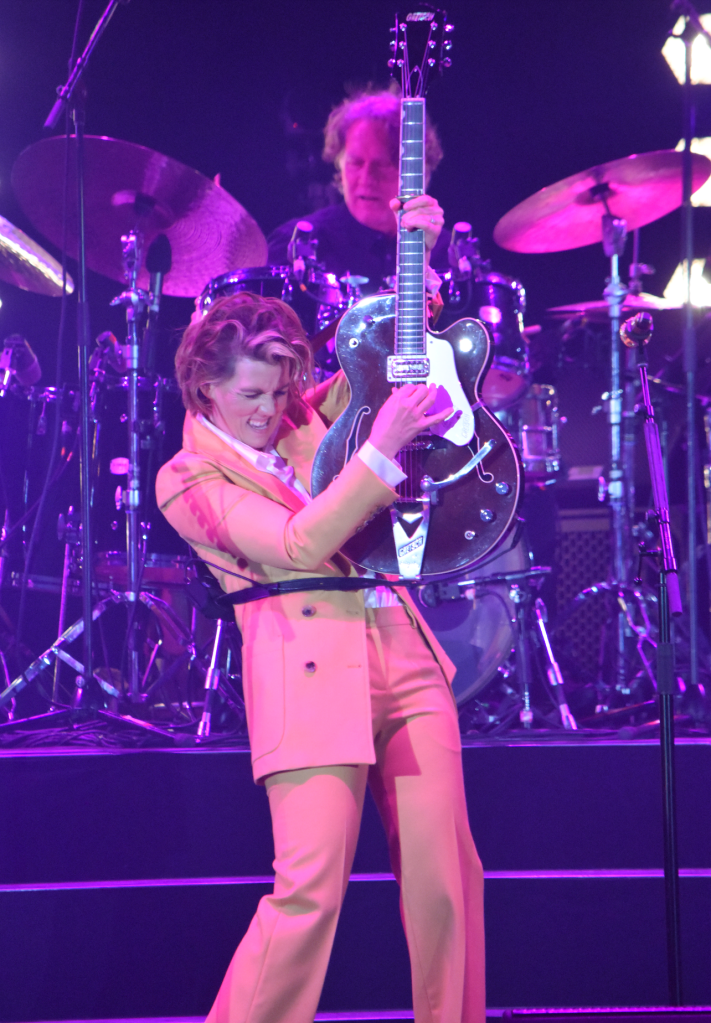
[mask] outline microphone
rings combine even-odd
[[[27,340],[17,333],[7,337],[3,343],[3,350],[0,356],[0,398],[5,396],[13,375],[21,387],[30,387],[38,383],[41,377],[41,368],[37,359]]]
[[[172,249],[171,244],[167,236],[161,232],[153,241],[146,254],[146,268],[150,276],[150,295],[143,348],[144,352],[144,362],[148,370],[152,371],[154,343],[162,296],[164,277],[170,272],[172,265]]]
[[[624,321],[620,329],[620,336],[625,346],[632,348],[640,347],[648,343],[653,332],[653,323],[652,316],[646,312],[638,312],[638,313]]]
[[[292,264],[294,274],[299,282],[303,280],[307,265],[315,261],[316,255],[317,239],[311,237],[315,227],[308,221],[300,219],[295,226],[287,251],[288,258]]]
[[[152,242],[147,252],[146,259],[146,268],[150,276],[150,282],[151,302],[149,306],[149,312],[158,313],[162,296],[163,278],[172,268],[172,249],[171,244],[167,236],[161,232]]]

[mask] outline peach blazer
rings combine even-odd
[[[338,548],[374,514],[391,503],[395,493],[359,459],[354,457],[326,490],[307,505],[276,477],[258,470],[188,413],[184,424],[183,449],[159,470],[156,486],[158,505],[176,530],[211,567],[223,590],[232,592],[249,584],[229,574],[230,570],[257,582],[316,576],[349,576],[357,573]],[[313,592],[276,596],[234,608],[243,639],[243,684],[255,780],[281,770],[344,763],[374,763],[363,592]],[[347,401],[348,386],[340,373],[291,408],[282,421],[275,448],[309,491],[311,464],[328,422],[334,420]],[[405,591],[398,590],[451,684],[455,669]]]

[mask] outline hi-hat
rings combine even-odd
[[[241,267],[263,265],[267,258],[267,244],[261,229],[240,203],[215,182],[173,159],[142,146],[105,137],[89,136],[85,138],[85,203],[87,267],[116,281],[123,282],[121,235],[136,228],[145,239],[144,254],[157,234],[167,234],[172,250],[172,268],[164,279],[164,294],[189,297],[199,294],[208,280]],[[57,245],[61,245],[64,231],[62,211],[63,207],[66,142],[63,136],[39,141],[22,152],[13,166],[12,185],[22,208],[36,228]],[[78,255],[74,149],[73,145],[68,159],[67,216],[67,245],[70,256]],[[143,268],[138,279],[138,287],[149,288],[149,275]]]
[[[62,266],[37,243],[7,220],[0,216],[0,280],[7,282],[27,291],[52,297],[59,297],[62,293]],[[72,293],[74,286],[71,278],[67,273],[66,288],[67,293]]]
[[[546,312],[556,319],[569,319],[576,316],[583,316],[591,320],[605,320],[609,314],[609,307],[606,300],[594,300],[548,308]],[[647,293],[643,292],[639,294],[628,294],[622,303],[621,310],[623,316],[643,311],[648,312],[654,312],[680,308],[678,303]]]
[[[663,150],[630,156],[595,167],[564,179],[539,191],[513,208],[500,219],[494,230],[494,239],[504,249],[525,253],[565,251],[602,241],[602,215],[607,212],[626,221],[628,230],[639,229],[682,205],[682,153],[672,150]],[[711,175],[711,160],[695,152],[692,156],[692,191],[696,191]]]

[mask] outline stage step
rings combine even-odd
[[[9,1023],[56,1019],[198,1018],[207,1012],[221,977],[261,895],[270,889],[272,855],[265,793],[252,783],[246,752],[154,752],[0,756],[4,810],[0,818],[0,942],[8,963],[0,990],[0,1019]],[[485,864],[489,1003],[495,1006],[639,1005],[666,1001],[666,978],[658,748],[636,745],[473,747],[465,749],[465,774],[472,827]],[[320,1007],[330,1018],[381,1019],[410,1005],[408,960],[383,835],[372,803],[367,804],[363,831]],[[704,742],[678,745],[679,818],[685,999],[698,1005],[711,1002],[711,749]]]

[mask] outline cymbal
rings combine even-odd
[[[556,319],[568,319],[578,315],[593,320],[606,320],[609,315],[609,306],[605,300],[595,300],[548,308],[546,312]],[[637,295],[627,295],[622,303],[621,310],[623,316],[641,311],[654,312],[681,308],[678,304],[661,297],[643,292]]]
[[[140,145],[101,136],[85,136],[85,202],[87,267],[113,280],[124,282],[120,236],[136,227],[144,236],[144,256],[154,238],[162,232],[167,235],[172,247],[172,267],[164,280],[163,294],[194,298],[212,278],[242,267],[264,265],[267,259],[267,244],[261,229],[240,203],[215,182],[175,160]],[[12,185],[23,210],[37,229],[57,246],[62,244],[65,147],[64,136],[43,139],[22,151],[12,170]],[[78,253],[76,222],[76,174],[72,151],[69,161],[68,202],[68,252],[75,258]],[[137,286],[148,289],[149,274],[142,267]]]
[[[24,290],[53,297],[59,297],[62,293],[62,266],[37,243],[7,220],[0,216],[0,279]],[[71,277],[67,274],[66,292],[71,294],[75,288]]]
[[[499,220],[494,230],[494,239],[504,249],[525,253],[565,251],[602,241],[602,215],[607,212],[602,199],[606,199],[611,215],[626,219],[628,230],[639,228],[667,214],[682,204],[682,153],[671,149],[628,156],[573,175],[539,191],[513,208]],[[692,191],[696,191],[711,174],[711,160],[695,152],[692,156]]]

